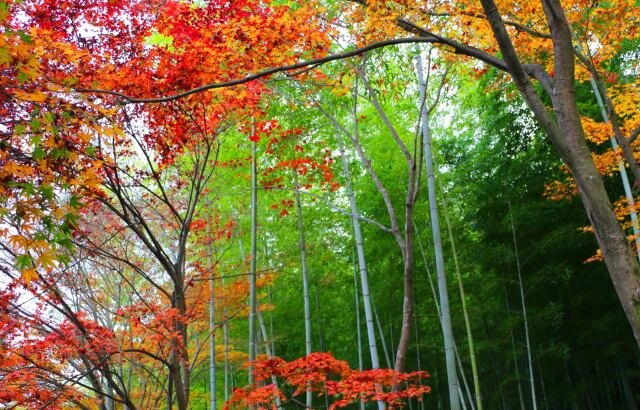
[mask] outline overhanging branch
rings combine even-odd
[[[442,42],[436,37],[429,37],[424,36],[418,37],[401,38],[377,42],[350,51],[334,54],[319,58],[312,59],[289,65],[274,67],[239,79],[216,83],[211,83],[179,93],[163,97],[149,98],[136,98],[120,92],[110,90],[81,88],[73,89],[73,91],[90,94],[102,94],[118,97],[123,105],[141,103],[160,103],[167,102],[183,98],[191,95],[209,90],[230,87],[242,84],[275,74],[292,70],[296,70],[313,65],[319,65],[360,55],[370,51],[392,45],[416,43],[437,43]]]

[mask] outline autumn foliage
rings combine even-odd
[[[295,402],[297,396],[303,393],[310,387],[313,392],[319,396],[326,395],[331,399],[331,409],[345,407],[353,403],[382,401],[391,409],[404,407],[405,399],[416,398],[420,400],[431,391],[430,387],[421,383],[431,376],[427,372],[419,371],[408,373],[398,373],[391,369],[362,370],[352,370],[347,363],[336,359],[330,353],[313,353],[308,356],[288,362],[278,357],[260,357],[254,363],[256,385],[236,389],[231,399],[226,405],[225,409],[247,408],[276,409],[276,396],[284,406],[290,401]],[[278,385],[273,384],[273,380],[278,380]]]
[[[221,145],[231,139],[239,152],[248,141],[260,144],[260,189],[269,193],[295,188],[330,194],[338,190],[333,150],[314,140],[315,129],[280,124],[269,112],[278,87],[272,74],[248,82],[247,77],[265,70],[327,56],[348,36],[356,47],[408,35],[422,35],[421,26],[493,56],[499,52],[483,10],[473,1],[435,2],[428,11],[422,2],[406,0],[341,2],[331,11],[315,1],[47,0],[0,0],[0,269],[4,275],[0,295],[0,405],[21,408],[105,408],[105,398],[128,408],[152,408],[168,395],[182,410],[189,406],[191,373],[218,352],[206,353],[203,344],[232,319],[247,317],[247,257],[224,265],[215,258],[232,246],[241,228],[237,215],[219,212],[214,201],[221,199],[207,185],[223,172],[245,179],[251,159],[247,153],[231,158],[220,158]],[[391,409],[429,393],[427,372],[399,373],[389,369],[356,370],[325,352],[290,361],[264,356],[254,362],[256,384],[236,389],[226,408],[275,408],[277,398],[286,405],[310,388],[317,395],[328,396],[334,409],[355,403],[382,401]],[[620,0],[609,3],[573,0],[567,9],[577,45],[577,79],[585,83],[593,74],[605,82],[620,132],[630,137],[632,150],[638,160],[640,84],[637,79],[623,81],[609,69],[610,60],[639,27],[640,6],[636,0]],[[509,11],[507,28],[524,63],[537,62],[553,78],[553,47],[540,3],[500,0],[498,7]],[[622,153],[605,148],[614,129],[599,118],[584,116],[581,121],[600,174],[615,175]],[[315,64],[298,71],[286,70],[284,78],[314,82],[320,91],[337,85]],[[549,184],[549,197],[562,200],[578,192],[568,172],[566,179]],[[295,203],[284,195],[268,204],[279,216],[286,217]],[[214,296],[222,307],[215,330],[208,328],[208,306]],[[615,208],[624,228],[628,228],[629,203],[619,200]],[[274,283],[276,271],[259,274],[258,291]],[[238,365],[247,358],[240,346],[227,359]],[[468,71],[478,78],[488,71],[471,64]],[[459,56],[443,52],[442,63],[449,63]],[[127,383],[115,378],[124,369],[128,370]],[[274,307],[263,301],[260,308],[263,313]],[[335,95],[344,96],[345,87],[333,89]],[[225,280],[213,291],[208,283]],[[156,383],[155,390],[145,388],[149,379]]]

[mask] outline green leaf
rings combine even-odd
[[[16,269],[21,270],[30,267],[32,261],[30,255],[26,254],[22,254],[22,255],[17,256],[15,265]]]
[[[31,183],[27,182],[23,183],[22,184],[22,188],[23,192],[30,196],[35,194],[36,192],[35,186]]]
[[[165,47],[170,51],[174,51],[173,42],[173,36],[167,36],[156,31],[155,30],[152,34],[145,39],[147,44],[156,46]]]
[[[69,202],[69,206],[70,206],[75,209],[77,209],[79,208],[81,204],[81,200],[79,196],[74,195],[70,198]]]
[[[40,130],[41,128],[41,123],[37,118],[33,118],[29,123],[32,129],[36,132]]]
[[[18,36],[27,44],[32,44],[33,42],[33,41],[29,35],[22,31],[17,31]]]
[[[32,157],[33,155],[33,159],[37,161],[44,159],[45,155],[46,155],[44,151],[41,147],[37,147],[34,151]]]
[[[17,79],[20,84],[23,84],[29,81],[29,76],[25,73],[23,71],[19,71],[17,75]]]
[[[43,198],[48,200],[54,198],[54,190],[52,186],[45,185],[40,188],[41,193]]]

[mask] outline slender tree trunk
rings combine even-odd
[[[429,194],[429,204],[434,245],[440,302],[447,371],[449,390],[450,406],[451,410],[460,410],[460,403],[457,390],[458,384],[455,361],[455,355],[453,343],[453,336],[446,275],[445,271],[440,229],[436,193],[431,136],[427,114],[423,106],[422,111],[422,129],[428,188]],[[417,61],[418,80],[420,85],[421,100],[425,101],[426,91],[426,85],[423,78],[422,58],[419,54]]]
[[[127,379],[127,395],[131,395],[130,394],[132,388],[133,376],[133,367],[131,363],[133,362],[133,353],[131,353],[130,358],[130,362],[127,370],[128,374]],[[128,333],[129,331],[130,340],[133,340],[133,329],[130,323],[127,326]],[[132,410],[128,404],[124,402],[124,410]],[[115,401],[114,403],[114,410],[115,410]],[[145,388],[146,386],[146,379],[145,381]]]
[[[394,340],[393,323],[392,318],[390,313],[389,315],[389,319],[388,324],[389,322],[389,328],[390,352],[394,352],[395,351]],[[396,368],[396,360],[392,354],[392,362],[393,368]],[[393,302],[392,300],[392,304],[393,306]]]
[[[250,385],[254,383],[254,372],[253,362],[256,356],[256,321],[257,301],[256,280],[257,258],[257,163],[256,142],[253,140],[252,145],[251,185],[251,231],[250,272],[249,276],[250,284],[250,302],[249,325],[249,358],[248,379]],[[255,133],[255,125],[252,123],[252,134]]]
[[[462,365],[462,361],[459,354],[456,343],[454,338],[454,343],[453,341],[455,351],[457,367],[463,383],[467,397],[470,404],[471,410],[476,410],[475,404],[468,381],[466,377],[466,374]],[[457,384],[460,384],[459,380]]]
[[[357,277],[357,273],[358,271],[355,259],[355,251],[353,256],[354,280],[354,289],[355,301],[356,321],[357,341],[358,363],[358,368],[361,372],[364,369],[363,364],[362,339],[360,309],[360,304],[358,288]],[[365,410],[364,402],[361,398],[360,403],[360,410]]]
[[[613,130],[612,142],[615,142],[616,150],[619,145],[637,185],[640,180],[640,168],[629,139],[623,134],[619,124],[618,116],[612,103],[611,100],[607,94],[607,90],[605,84],[599,76],[597,70],[589,63],[592,67],[589,67],[590,74],[590,81],[602,112],[604,121],[610,124]]]
[[[109,397],[104,398],[104,408],[107,410],[115,410],[115,400]],[[113,396],[113,389],[109,386],[107,385],[105,389],[107,393],[111,396]]]
[[[260,356],[262,353],[261,349],[263,348],[263,341],[260,329],[259,328],[259,319],[256,323],[256,351],[255,353],[256,357]],[[260,307],[258,302],[256,309],[256,318],[257,320],[259,315],[258,315]]]
[[[271,348],[264,318],[262,313],[258,306],[257,311],[257,315],[265,350],[266,353],[269,358],[275,357]],[[282,409],[282,404],[278,395],[275,398],[276,405],[278,409]],[[277,389],[278,385],[277,377],[272,374],[271,379],[273,384]]]
[[[224,388],[225,402],[229,401],[229,381],[230,368],[229,357],[229,337],[228,318],[225,309],[224,316],[223,332],[224,346]]]
[[[467,410],[466,403],[464,399],[463,392],[460,386],[458,384],[457,388],[458,396],[462,410]]]
[[[513,217],[513,213],[511,209],[511,205],[509,202],[509,210],[512,232],[518,279],[519,288],[522,308],[525,334],[525,338],[527,353],[530,385],[531,391],[533,410],[537,410],[537,400],[535,386],[535,379],[533,371],[533,361],[532,356],[527,313],[526,308],[525,298],[521,272],[521,266],[518,252],[515,227]]]
[[[303,286],[304,310],[305,336],[305,351],[307,356],[312,353],[311,324],[311,319],[309,293],[309,284],[307,258],[304,227],[302,215],[302,209],[300,197],[299,188],[296,171],[294,169],[294,190],[297,214],[297,219],[299,234],[299,243],[301,259]],[[312,393],[310,385],[306,393],[306,406],[311,409],[312,406]]]
[[[516,343],[513,328],[509,322],[509,329],[512,348],[512,355],[514,364],[514,368],[516,379],[518,393],[520,404],[521,409],[525,410],[524,398],[521,383],[521,379],[518,362],[516,348]],[[509,296],[507,291],[506,284],[503,283],[503,287],[505,295],[505,299],[508,316],[510,320],[511,314],[511,310],[509,300]]]
[[[224,359],[224,396],[225,404],[229,399],[229,374],[230,370],[229,355],[229,333],[228,314],[227,309],[225,304],[223,311],[223,337]],[[222,284],[223,288],[226,284],[225,275],[222,275]],[[242,246],[240,246],[240,247],[242,251]],[[244,256],[243,258],[242,258],[244,263]]]
[[[322,317],[319,300],[318,289],[317,285],[314,286],[315,296],[315,300],[317,319],[318,334],[319,338],[320,351],[325,353],[326,348],[324,336],[324,331]]]
[[[269,316],[269,331],[271,346],[271,350],[273,355],[275,356],[276,354],[275,346],[274,333],[274,326],[273,315],[272,311],[270,311]],[[268,300],[270,305],[273,305],[272,294],[272,288],[273,287],[269,286]]]
[[[315,294],[315,299],[317,319],[318,333],[319,337],[320,351],[325,353],[326,348],[324,340],[324,331],[323,327],[321,311],[319,301],[318,289],[317,286],[314,286]],[[327,410],[330,407],[329,398],[326,387],[324,389],[325,403]]]
[[[416,236],[418,244],[424,263],[426,269],[427,277],[433,297],[434,303],[438,317],[442,327],[442,316],[439,302],[437,296],[436,291],[427,262],[426,255],[416,228]],[[457,366],[462,377],[464,386],[468,396],[469,401],[471,404],[472,408],[475,408],[474,402],[467,381],[464,371],[463,372],[462,362],[458,353],[455,340],[454,338],[453,343],[454,349]],[[459,386],[459,380],[458,383]]]
[[[394,362],[394,369],[399,372],[406,372],[406,362],[411,333],[413,309],[413,276],[415,264],[414,245],[414,235],[412,223],[413,219],[413,209],[416,197],[414,193],[415,188],[416,166],[415,161],[412,161],[409,172],[408,187],[408,192],[405,201],[404,246],[400,246],[403,256],[403,299],[402,322],[400,332],[400,336]]]
[[[209,378],[210,400],[210,409],[213,410],[217,409],[216,400],[216,370],[215,355],[216,351],[215,330],[215,288],[214,277],[215,265],[212,246],[211,243],[208,248],[208,254],[210,271],[209,286],[209,338],[209,351],[210,355],[209,366]],[[210,208],[212,204],[208,201],[208,208]],[[213,237],[212,232],[209,232],[209,236]]]
[[[393,368],[392,360],[388,349],[386,340],[379,316],[376,308],[374,304],[373,309],[375,318],[384,353],[386,362],[387,364],[387,368]]]
[[[351,217],[354,234],[360,279],[365,317],[365,321],[372,369],[376,369],[380,368],[378,351],[376,343],[372,304],[369,287],[368,272],[363,241],[363,237],[359,219],[357,218],[358,212],[355,197],[351,180],[351,175],[344,149],[344,145],[342,137],[340,133],[336,133],[336,138],[338,142],[345,180],[351,211]]]
[[[422,371],[421,354],[420,348],[421,346],[421,342],[419,330],[418,316],[417,314],[418,310],[417,309],[416,292],[414,292],[414,323],[415,333],[416,355],[417,369]],[[424,396],[421,396],[419,401],[420,409],[424,410],[425,403],[424,402]],[[419,385],[422,386],[422,378],[419,378]]]
[[[537,364],[537,368],[539,375],[539,379],[543,397],[543,401],[545,410],[548,410],[548,400],[544,379],[544,374],[542,370],[541,363],[540,365],[541,360],[539,360],[535,363]],[[604,379],[599,379],[604,382],[606,380]]]
[[[476,405],[478,410],[483,410],[482,403],[482,399],[475,350],[473,336],[468,312],[467,308],[462,276],[458,262],[456,246],[452,228],[449,218],[447,202],[445,193],[443,200],[445,219],[449,236],[459,288],[462,306],[468,341],[468,345],[474,385],[475,399]]]
[[[414,243],[412,223],[414,206],[416,201],[419,184],[419,176],[417,172],[419,161],[416,157],[418,143],[414,139],[414,149],[412,154],[383,110],[376,93],[362,71],[363,81],[369,93],[371,103],[393,138],[405,159],[408,170],[407,187],[404,205],[404,223],[403,232],[400,231],[393,204],[380,180],[375,177],[371,165],[364,157],[358,142],[353,138],[354,145],[358,144],[357,151],[364,163],[365,167],[372,177],[385,202],[391,221],[391,230],[397,242],[403,258],[403,290],[402,323],[396,356],[394,369],[399,372],[404,372],[406,368],[406,358],[410,341],[412,321],[412,301],[414,261]],[[400,385],[396,385],[393,390],[398,390]]]
[[[362,294],[365,317],[365,321],[372,369],[376,369],[380,368],[378,351],[376,341],[374,323],[372,305],[369,286],[368,273],[364,247],[364,243],[355,196],[353,189],[351,174],[345,152],[344,144],[341,133],[337,132],[335,135],[338,143],[350,207],[352,224],[354,234]],[[357,114],[357,80],[354,87],[353,108],[353,136],[357,139],[359,134]],[[378,410],[384,410],[385,406],[384,402],[378,401]]]
[[[166,394],[166,402],[167,410],[172,410],[173,408],[173,387],[172,372],[171,370],[168,376],[168,380]]]
[[[172,363],[173,381],[175,392],[176,403],[178,410],[187,410],[189,399],[189,383],[190,377],[187,346],[187,332],[186,325],[176,320],[174,322],[174,328],[181,340],[179,341],[172,341],[173,347],[172,359],[169,361]],[[183,285],[174,283],[174,303],[179,312],[184,315],[187,310]],[[181,273],[179,276],[184,277]]]
[[[508,410],[505,397],[503,388],[502,387],[502,381],[497,378],[496,378],[498,386],[500,399],[502,407],[503,410]]]
[[[210,372],[209,380],[210,390],[210,405],[211,409],[217,409],[216,400],[216,371],[215,356],[216,352],[215,333],[215,321],[214,317],[215,313],[215,298],[214,289],[215,291],[213,269],[211,271],[211,276],[209,281],[210,285],[209,317],[209,331],[210,335],[209,337],[210,341],[209,345],[210,355],[210,364],[209,368]]]
[[[442,402],[441,389],[437,388],[436,387],[437,402],[437,406],[438,410],[442,410],[443,407]],[[438,384],[439,385],[438,368],[437,366],[434,371],[434,376],[436,384]]]

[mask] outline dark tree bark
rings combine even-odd
[[[471,56],[508,72],[516,86],[570,171],[578,187],[583,204],[602,252],[614,286],[639,347],[640,343],[640,324],[638,319],[640,304],[640,267],[632,253],[622,229],[617,220],[600,175],[597,170],[586,142],[578,111],[575,90],[575,66],[571,30],[559,0],[542,0],[554,51],[554,69],[555,75],[553,79],[539,66],[521,63],[494,0],[480,0],[503,57],[503,61],[480,50],[440,37],[406,21],[399,20],[398,24],[408,30],[426,37],[437,37],[435,42],[451,46],[459,53]],[[550,114],[531,82],[530,77],[537,78],[551,98],[555,117]]]

